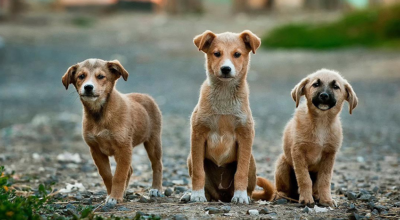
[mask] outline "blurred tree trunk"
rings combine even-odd
[[[304,7],[307,9],[316,10],[320,9],[331,10],[335,10],[340,8],[341,6],[341,0],[305,0],[304,3]]]
[[[10,10],[11,14],[16,14],[22,11],[23,9],[23,0],[10,0],[11,4],[10,6]]]
[[[167,0],[166,5],[166,11],[171,14],[175,14],[194,13],[201,13],[203,10],[203,0]]]
[[[233,9],[235,13],[239,13],[246,12],[248,11],[248,7],[247,0],[232,0],[233,2]]]

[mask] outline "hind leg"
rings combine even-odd
[[[152,189],[150,189],[150,196],[152,196],[157,197],[162,196],[162,172],[163,168],[162,159],[162,149],[161,144],[160,135],[157,135],[157,137],[155,137],[146,142],[144,142],[144,145],[151,163],[152,168],[153,172],[153,176]]]
[[[275,183],[278,194],[279,195],[290,197],[293,191],[292,187],[293,187],[291,183],[293,182],[291,175],[292,170],[293,168],[287,163],[284,155],[282,154],[277,161],[276,165],[275,178]]]

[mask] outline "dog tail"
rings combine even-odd
[[[257,185],[263,188],[263,190],[261,191],[254,191],[252,194],[252,198],[255,200],[262,200],[271,201],[274,199],[275,195],[275,189],[274,184],[270,181],[266,179],[261,177],[257,177]]]

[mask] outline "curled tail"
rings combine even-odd
[[[274,199],[275,195],[275,188],[273,183],[266,179],[261,177],[257,177],[257,185],[263,188],[263,191],[253,191],[252,196],[253,199],[256,200],[262,200],[271,201]]]

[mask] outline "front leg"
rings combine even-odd
[[[299,195],[300,193],[299,203],[304,204],[310,206],[314,205],[314,200],[312,196],[312,181],[309,172],[308,165],[306,161],[306,155],[301,148],[301,146],[295,145],[293,149],[292,150],[292,155],[294,170],[296,178],[299,188]]]
[[[192,202],[207,202],[204,189],[205,183],[204,159],[205,143],[206,139],[204,134],[200,128],[193,127],[191,137],[191,152],[189,163],[191,162],[189,171],[192,173],[190,175],[192,179],[192,192],[190,200]]]
[[[333,207],[336,206],[336,201],[332,200],[331,193],[331,181],[333,169],[335,158],[335,153],[329,153],[325,155],[324,155],[322,159],[321,160],[320,168],[318,172],[317,183],[316,181],[318,191],[320,198],[320,204],[325,206],[329,206]]]
[[[112,178],[113,178],[110,165],[109,158],[108,156],[102,153],[98,147],[99,146],[91,145],[90,147],[90,151],[95,164],[101,177],[102,177],[104,183],[107,189],[107,195],[111,195],[110,194],[112,190]]]
[[[232,200],[233,203],[243,203],[250,204],[250,195],[247,194],[248,183],[250,163],[252,151],[252,147],[254,135],[254,130],[251,125],[250,128],[246,127],[237,128],[238,157],[237,162],[237,170],[235,174],[234,181],[234,194]]]
[[[115,151],[114,157],[117,164],[116,169],[114,176],[112,180],[112,188],[111,193],[108,198],[106,202],[106,204],[110,205],[114,205],[118,202],[121,202],[123,199],[123,197],[129,172],[131,168],[132,150],[131,144],[127,144],[123,146],[118,146],[118,147]]]

